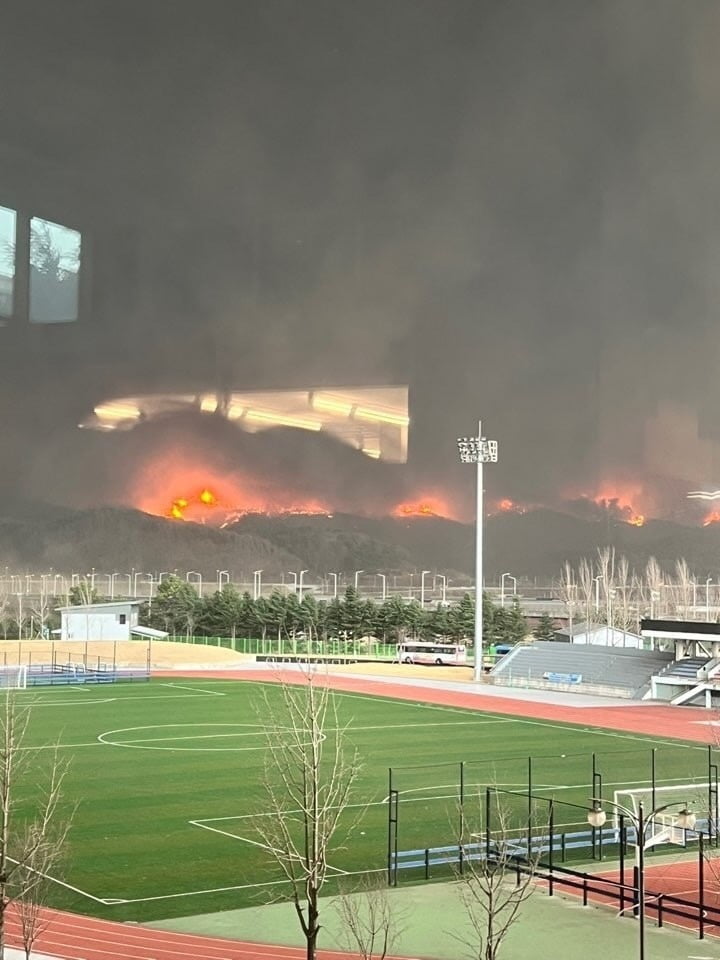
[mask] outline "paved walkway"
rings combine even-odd
[[[613,910],[596,906],[582,907],[577,900],[559,896],[550,897],[539,888],[524,905],[518,921],[512,926],[501,954],[503,960],[636,960],[638,953],[638,923],[630,918],[619,919]],[[470,956],[466,942],[471,932],[456,884],[444,883],[394,889],[389,892],[394,914],[408,925],[393,948],[393,953],[419,960],[463,960]],[[154,928],[239,938],[260,943],[272,942],[284,946],[300,946],[302,942],[297,919],[290,904],[275,904],[267,906],[153,923]],[[667,927],[659,930],[649,921],[646,927],[646,960],[720,960],[720,944],[712,940],[699,941],[692,935]],[[332,949],[347,949],[336,910],[329,898],[322,905],[320,946]]]

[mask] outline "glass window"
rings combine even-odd
[[[35,217],[30,220],[30,323],[46,324],[72,322],[78,320],[79,294],[79,276],[81,257],[81,233],[72,229]]]
[[[16,226],[16,211],[0,206],[0,320],[11,317],[13,313],[15,266]]]

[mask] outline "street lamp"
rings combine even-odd
[[[593,581],[595,584],[595,606],[596,614],[599,610],[600,603],[599,598],[599,583],[604,580],[604,575],[600,575],[593,577]]]
[[[708,577],[706,581],[706,621],[709,622],[710,618],[709,595],[709,586],[712,581],[713,577]]]
[[[195,571],[186,571],[186,582],[191,583],[191,576],[196,578],[195,582],[198,590],[198,596],[202,599],[202,588],[203,582],[202,573]]]
[[[364,573],[364,570],[356,570],[354,576],[354,587],[356,592],[358,591],[358,587],[359,579],[360,574]]]
[[[426,570],[422,570],[421,575],[420,603],[420,604],[423,609],[425,604],[425,577],[432,571]]]
[[[447,576],[441,574],[437,574],[438,578],[442,581],[442,588],[441,601],[444,606],[448,600],[446,600],[447,594],[447,586],[448,580]]]
[[[302,602],[303,594],[303,576],[309,571],[306,569],[300,571],[299,575],[298,586],[298,599]]]
[[[487,462],[498,462],[498,442],[482,438],[481,422],[478,422],[478,436],[474,438],[458,438],[458,447],[461,463],[477,464],[476,495],[476,539],[475,562],[475,613],[474,636],[474,680],[478,681],[482,679],[483,656],[482,641],[482,629],[483,547],[483,465]]]
[[[230,575],[228,570],[216,570],[217,578],[218,591],[222,590],[223,583],[229,583]]]
[[[297,594],[298,580],[298,574],[290,570],[287,575],[293,577],[293,592]]]
[[[386,601],[387,592],[386,587],[386,582],[387,578],[386,575],[377,572],[376,577],[380,578],[382,582],[382,590],[381,599],[383,603]]]
[[[253,571],[253,599],[256,600],[260,598],[262,594],[262,577],[263,569]]]
[[[145,575],[141,572],[133,572],[133,597],[137,599],[138,587],[137,589],[138,579]]]
[[[517,578],[513,576],[509,573],[503,573],[501,576],[501,608],[503,608],[505,604],[505,580],[506,578],[513,581],[513,595],[515,596],[517,593]]]
[[[333,599],[337,599],[338,593],[338,581],[339,573],[329,572],[328,577],[333,577]]]
[[[634,885],[637,895],[636,905],[639,927],[639,960],[645,959],[645,868],[644,855],[646,850],[662,841],[656,837],[646,837],[648,827],[652,827],[656,816],[671,807],[680,805],[682,806],[673,825],[681,829],[693,830],[696,822],[696,815],[688,810],[682,801],[666,804],[656,808],[646,815],[641,801],[638,802],[637,813],[613,801],[606,801],[596,798],[591,798],[592,807],[587,814],[588,823],[594,828],[600,828],[605,824],[607,817],[602,803],[607,803],[617,811],[622,818],[627,818],[633,825],[635,836],[635,860],[636,876]]]

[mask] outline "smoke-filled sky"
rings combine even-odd
[[[411,392],[410,462],[406,468],[362,469],[359,499],[386,484],[397,490],[443,491],[465,507],[472,498],[472,475],[457,463],[455,439],[482,424],[500,443],[501,463],[485,472],[488,495],[536,503],[622,490],[633,483],[642,509],[671,511],[687,489],[720,484],[718,303],[720,295],[720,4],[712,0],[98,0],[4,0],[0,31],[0,207],[42,202],[45,216],[71,223],[71,209],[92,253],[91,307],[76,350],[62,347],[61,330],[40,331],[26,351],[3,350],[19,327],[0,329],[5,438],[34,495],[64,497],[86,482],[96,498],[113,459],[112,437],[85,441],[70,432],[92,404],[108,396],[201,384],[225,387],[409,383]],[[278,471],[317,476],[317,450],[292,441],[296,456],[278,461]],[[139,439],[136,454],[145,457],[149,443]]]

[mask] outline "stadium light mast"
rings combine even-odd
[[[498,441],[488,440],[482,436],[481,422],[478,421],[478,436],[458,438],[458,447],[461,463],[477,464],[475,579],[474,669],[473,676],[475,681],[481,681],[483,674],[483,613],[482,609],[483,579],[483,521],[484,517],[483,496],[483,465],[487,462],[498,462]]]
[[[674,806],[683,806],[674,819],[674,825],[683,830],[693,830],[696,823],[696,815],[681,801],[672,802],[655,808],[649,812],[644,811],[642,802],[638,803],[637,810],[631,810],[616,802],[599,798],[591,798],[592,807],[588,810],[587,817],[588,823],[596,830],[605,824],[607,816],[602,804],[608,804],[620,817],[629,821],[633,826],[635,851],[635,870],[634,887],[637,899],[631,908],[638,917],[639,947],[638,956],[639,960],[645,960],[645,917],[646,909],[645,886],[645,850],[661,841],[653,835],[655,819],[661,813]]]

